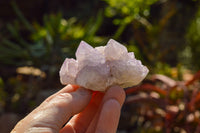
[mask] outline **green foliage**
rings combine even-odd
[[[156,65],[157,66],[153,69],[157,72],[155,73],[162,74],[168,76],[172,77],[171,76],[171,71],[172,73],[171,67],[167,64],[165,64],[161,62],[157,62]]]
[[[43,20],[43,24],[39,24],[38,22],[33,22],[33,24],[26,20],[20,11],[14,3],[13,6],[19,18],[19,22],[17,19],[12,25],[11,23],[7,25],[8,32],[10,33],[10,37],[3,39],[2,43],[0,47],[0,53],[1,51],[0,59],[1,63],[6,65],[24,66],[29,65],[38,67],[42,69],[49,66],[53,65],[58,67],[66,57],[74,57],[75,50],[81,40],[85,40],[94,45],[99,45],[104,41],[104,37],[96,36],[96,33],[101,25],[103,20],[102,11],[99,11],[96,17],[91,17],[87,23],[81,23],[74,17],[67,20],[63,18],[61,13],[55,14],[46,15]]]
[[[126,45],[128,50],[128,51],[133,52],[135,53],[133,54],[135,54],[137,59],[142,60],[143,60],[142,56],[139,49],[138,48],[135,43],[131,44],[133,43],[129,43],[129,45]]]
[[[112,17],[120,13],[120,15],[126,16],[130,16],[134,19],[136,19],[140,16],[147,16],[149,15],[149,11],[150,7],[153,3],[157,2],[159,0],[136,0],[132,1],[128,0],[104,0],[109,4],[109,8],[108,6],[106,10],[106,15],[110,17]],[[127,18],[126,22],[129,22]]]
[[[197,13],[195,18],[192,22],[190,26],[186,35],[187,43],[188,44],[185,49],[181,54],[182,60],[183,58],[183,63],[187,65],[189,68],[198,69],[196,70],[200,69],[200,63],[198,61],[200,57],[200,29],[199,31],[200,27],[200,11],[199,9],[198,13]],[[185,59],[187,60],[184,60]]]
[[[114,36],[114,38],[119,38],[119,37],[122,33],[128,24],[129,24],[135,20],[136,20],[142,24],[149,26],[150,25],[146,18],[149,16],[150,12],[150,6],[154,3],[158,1],[158,0],[122,0],[103,0],[107,2],[109,6],[106,8],[105,13],[107,17],[114,17],[116,18],[112,21],[115,25],[119,25],[119,27]]]
[[[153,67],[149,67],[153,75],[153,73],[155,73],[167,76],[177,80],[183,80],[183,76],[184,72],[186,69],[183,65],[179,64],[175,67],[171,67],[169,64],[161,62],[157,62],[155,66],[152,68]]]

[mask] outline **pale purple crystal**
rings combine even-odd
[[[112,39],[110,39],[107,44],[107,46],[106,46],[104,51],[106,60],[108,60],[108,61],[125,59],[127,55],[128,52],[126,47],[122,45],[116,41]]]
[[[76,60],[72,59],[70,59],[66,58],[61,68],[59,73],[61,82],[63,84],[69,83],[71,84],[75,84],[75,79],[77,75],[78,69],[78,62]]]
[[[82,40],[76,52],[76,59],[78,60],[70,59],[66,58],[61,68],[60,73],[60,79],[62,84],[76,84],[83,87],[93,90],[98,91],[105,91],[109,87],[114,85],[118,85],[125,88],[128,87],[133,86],[138,84],[145,78],[149,71],[147,67],[142,65],[141,61],[136,60],[133,52],[128,52],[125,46],[124,46],[112,39],[110,39],[107,45],[94,48]]]
[[[90,46],[90,45],[83,41],[82,40],[76,52],[76,58],[78,62],[79,70],[80,70],[85,66],[89,64],[91,66],[97,66],[97,65],[105,63],[105,57],[101,54],[102,53]]]

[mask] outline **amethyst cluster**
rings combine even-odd
[[[76,52],[76,60],[72,58],[66,58],[59,72],[60,76],[61,83],[65,85],[68,84],[75,84],[83,87],[89,89],[96,91],[104,91],[111,86],[118,85],[125,88],[133,86],[138,84],[145,78],[149,71],[147,67],[143,65],[140,60],[136,60],[133,52],[128,52],[126,47],[114,40],[110,39],[106,46],[102,46],[94,48],[82,40]]]

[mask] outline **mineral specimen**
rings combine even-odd
[[[142,65],[141,61],[136,60],[133,52],[128,52],[126,47],[122,45],[116,41],[110,38],[106,46],[102,46],[94,48],[82,40],[76,52],[76,59],[78,60],[66,58],[63,64],[59,73],[60,75],[60,79],[62,84],[75,84],[83,87],[89,89],[96,91],[104,91],[111,86],[118,85],[125,88],[139,84],[146,76],[149,71],[147,67]]]

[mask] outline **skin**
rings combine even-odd
[[[109,88],[105,93],[99,92],[93,92],[87,89],[79,88],[79,86],[71,85],[67,85],[63,89],[49,97],[38,107],[25,117],[25,118],[18,122],[14,129],[10,132],[13,133],[56,133],[112,133],[116,133],[120,116],[121,108],[124,102],[125,98],[125,94],[124,90],[120,87],[116,86]]]

